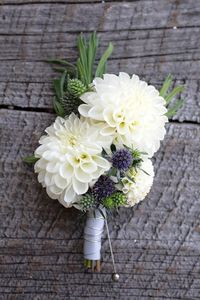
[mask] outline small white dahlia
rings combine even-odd
[[[45,187],[48,194],[52,199],[58,199],[64,206],[69,207],[75,203],[78,195],[86,193],[91,183],[96,180],[106,171],[110,168],[110,163],[101,156],[102,148],[102,139],[96,127],[89,124],[87,120],[83,118],[79,119],[75,114],[71,114],[67,119],[57,117],[54,123],[44,131],[48,134],[41,137],[39,141],[40,145],[35,152],[35,156],[40,159],[35,164],[35,170],[38,174],[38,181]]]
[[[159,91],[154,87],[139,79],[139,77],[135,75],[131,77],[125,73],[119,73],[119,76],[111,74],[105,74],[103,78],[95,78],[93,82],[94,91],[83,94],[80,98],[86,103],[79,106],[79,111],[82,116],[87,117],[102,123],[101,134],[106,137],[111,136],[114,144],[118,145],[124,144],[128,146],[133,147],[141,151],[147,152],[150,157],[157,151],[160,145],[160,141],[164,138],[165,132],[165,124],[168,120],[165,114],[167,110],[165,106],[165,100],[159,95]]]
[[[122,179],[123,188],[122,189],[123,193],[128,197],[127,204],[129,206],[133,206],[143,200],[149,192],[153,183],[154,173],[153,167],[152,163],[150,159],[145,159],[142,163],[141,168],[136,171],[133,167],[128,171],[127,176]]]

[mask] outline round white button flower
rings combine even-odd
[[[101,156],[102,149],[107,143],[110,144],[109,139],[105,140],[100,135],[98,129],[83,118],[79,119],[75,114],[71,114],[66,120],[58,116],[54,123],[44,131],[46,131],[47,135],[41,137],[39,142],[41,145],[35,150],[35,156],[40,159],[35,164],[35,170],[38,174],[38,180],[46,189],[49,196],[53,199],[58,199],[64,206],[69,207],[75,203],[78,195],[86,193],[91,183],[96,180],[106,171],[110,169],[110,163]]]
[[[129,206],[133,206],[143,200],[149,192],[153,183],[154,173],[153,167],[152,163],[150,159],[145,159],[142,163],[140,169],[137,169],[137,172],[133,167],[127,172],[126,177],[125,176],[122,180],[123,187],[122,188],[123,193],[128,197],[127,204]]]
[[[160,140],[164,139],[165,131],[165,124],[168,120],[165,114],[167,110],[165,106],[165,100],[160,96],[158,91],[153,86],[149,85],[145,82],[140,80],[138,76],[134,75],[131,77],[125,73],[119,73],[119,76],[111,74],[105,74],[103,79],[99,78],[95,78],[93,82],[94,87],[94,91],[83,94],[80,98],[86,103],[79,106],[79,110],[80,114],[91,119],[101,122],[101,132],[105,137],[112,136],[113,142],[114,144],[119,145],[125,144],[126,145],[148,153],[151,157],[158,149],[160,145]]]

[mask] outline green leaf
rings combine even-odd
[[[110,42],[108,47],[102,56],[99,62],[97,67],[95,76],[98,77],[102,77],[105,72],[106,64],[108,59],[112,53],[113,51],[113,44],[111,43]]]
[[[111,151],[112,153],[116,151],[116,146],[113,144],[111,144],[110,149],[111,147]]]
[[[98,48],[98,39],[96,35],[96,32],[94,32],[89,36],[88,43],[86,40],[83,36],[83,34],[82,34],[78,37],[77,44],[80,56],[77,61],[77,66],[79,77],[83,83],[87,86],[92,82],[93,78],[93,72],[96,54],[97,46]]]
[[[117,169],[113,167],[112,166],[108,172],[108,175],[111,176],[116,176],[117,174]]]
[[[165,99],[166,103],[166,107],[168,108],[170,102],[180,93],[184,90],[184,86],[176,86],[172,91],[167,94],[167,93],[170,88],[172,84],[172,76],[169,74],[165,80],[162,87],[160,91],[160,96],[161,96]],[[181,100],[177,100],[174,105],[169,108],[167,113],[166,114],[167,117],[170,118],[174,116],[178,110],[182,107],[183,103],[183,101]]]
[[[96,52],[98,45],[98,39],[96,35],[96,32],[93,32],[90,37],[89,40],[87,51],[88,67],[88,79],[89,83],[91,83],[93,79],[93,70],[96,56]]]
[[[175,96],[180,93],[184,90],[184,86],[177,86],[165,97],[166,103],[167,104],[171,101],[172,101]]]
[[[135,182],[134,178],[129,177],[131,176],[126,175],[126,176],[130,182],[131,181],[132,183],[136,183]]]
[[[62,73],[66,71],[66,68],[62,67],[52,67],[52,68],[54,71]]]
[[[61,77],[60,80],[60,90],[61,98],[63,98],[64,92],[64,85],[67,73],[65,72],[64,72]]]
[[[54,89],[56,94],[57,99],[59,100],[63,98],[64,92],[64,85],[67,73],[66,70],[59,79],[55,79],[53,82]]]
[[[66,72],[72,76],[74,77],[75,76],[76,78],[77,73],[77,69],[75,65],[64,60],[60,59],[48,59],[50,60],[46,60],[46,62],[51,63],[59,66],[55,66],[51,67],[57,72],[62,72],[60,73]]]
[[[53,81],[53,85],[57,99],[60,99],[62,96],[61,97],[62,93],[60,89],[60,79],[54,79]]]
[[[166,114],[167,117],[170,118],[174,116],[177,112],[183,105],[183,102],[185,101],[181,100],[177,100],[175,104],[170,108],[169,108],[167,113]]]
[[[146,175],[150,176],[150,174],[143,169],[142,168],[138,168],[146,174]]]
[[[82,82],[86,85],[88,85],[87,68],[88,68],[87,63],[87,53],[86,44],[85,37],[84,39],[82,32],[78,38],[77,43],[77,44],[79,52],[80,57],[78,58],[77,63],[77,67],[80,78]]]
[[[173,79],[171,74],[169,74],[166,78],[160,90],[160,97],[161,95],[164,99],[165,97],[165,96],[170,87],[172,83],[172,81]]]
[[[53,106],[55,111],[57,115],[63,117],[65,116],[65,112],[64,107],[63,107],[61,102],[59,102],[55,97],[53,100]]]
[[[33,155],[29,156],[25,157],[24,156],[23,161],[29,164],[34,164],[40,159],[38,158]]]
[[[50,60],[46,60],[46,62],[54,64],[64,65],[70,67],[70,68],[74,68],[75,70],[76,66],[75,65],[64,60],[60,59],[48,59]]]

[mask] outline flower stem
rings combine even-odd
[[[101,268],[101,265],[100,260],[92,260],[84,259],[84,267],[88,269],[91,269],[93,273],[94,272],[100,272]]]

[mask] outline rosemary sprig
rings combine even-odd
[[[75,79],[80,80],[85,87],[84,91],[88,91],[92,89],[90,85],[95,76],[102,77],[105,72],[106,68],[107,61],[113,51],[113,47],[112,43],[110,43],[100,59],[95,70],[95,65],[96,55],[99,43],[99,40],[95,31],[89,35],[88,39],[85,38],[81,32],[77,40],[77,44],[79,56],[75,64],[69,62],[64,59],[51,59],[46,61],[50,63],[57,66],[53,66],[54,70],[62,74],[61,76],[53,81],[53,85],[55,93],[55,96],[53,100],[53,106],[55,111],[57,115],[64,117],[66,114],[66,104],[68,107],[67,112],[71,110],[71,106],[78,107],[80,103],[79,95],[76,99],[71,93],[70,87],[68,91],[68,82],[70,82],[70,79]],[[80,83],[77,82],[77,88],[80,87]]]
[[[87,86],[91,83],[94,77],[94,75],[97,77],[102,77],[105,72],[106,68],[106,64],[108,59],[112,53],[113,49],[113,47],[112,43],[109,43],[108,47],[102,56],[99,62],[95,73],[94,71],[94,67],[97,49],[99,44],[99,39],[97,38],[96,31],[89,36],[88,43],[81,33],[78,39],[78,44],[77,44],[79,52],[79,57],[77,61],[77,67],[79,79]]]
[[[165,99],[166,103],[166,106],[168,110],[166,114],[167,117],[169,118],[173,117],[182,106],[184,101],[180,99],[173,101],[174,102],[172,106],[171,104],[172,100],[174,100],[176,96],[184,90],[184,86],[179,85],[179,86],[174,87],[169,93],[169,91],[172,85],[173,79],[172,75],[170,73],[166,78],[160,90],[160,96],[161,96]]]

